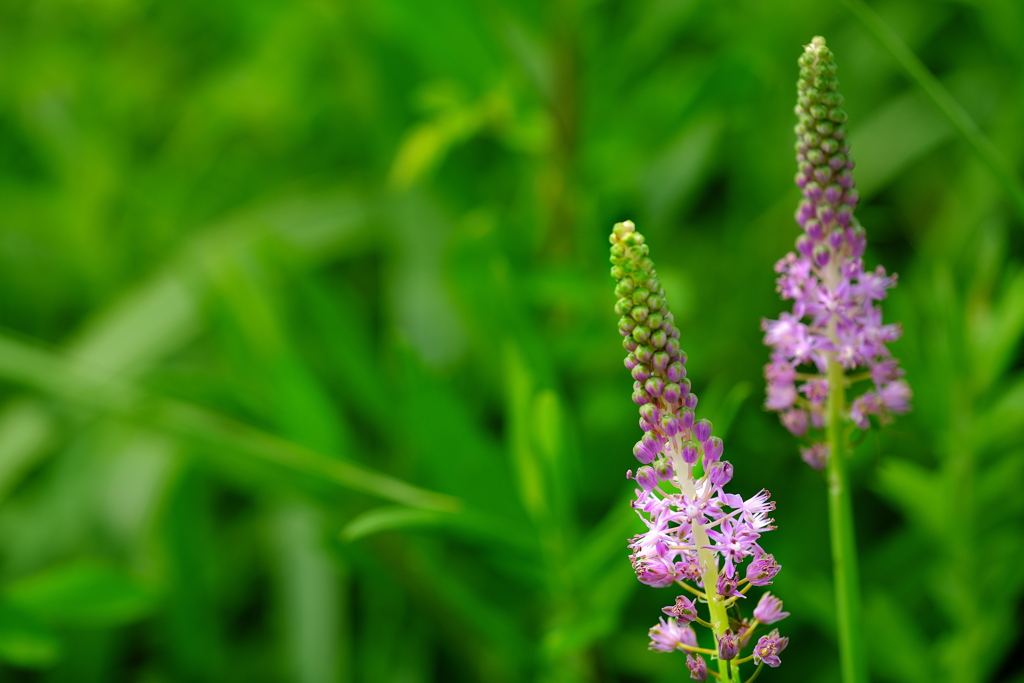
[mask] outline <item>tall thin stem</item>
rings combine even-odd
[[[729,627],[729,620],[727,610],[722,601],[717,596],[717,587],[719,576],[716,557],[708,547],[711,543],[704,526],[695,521],[691,528],[694,540],[698,547],[698,561],[701,571],[705,594],[708,604],[710,621],[715,638],[716,650],[718,641]],[[670,450],[674,468],[677,473],[677,482],[682,493],[691,498],[697,493],[691,479],[687,476],[691,470],[682,457],[677,439],[672,439]],[[720,682],[725,683],[740,683],[739,667],[728,660],[718,659]]]
[[[846,466],[846,446],[843,431],[845,400],[845,378],[842,365],[833,358],[828,363],[828,428],[829,458],[827,471],[830,531],[841,670],[843,683],[868,683],[867,670],[862,643],[859,584],[852,502]]]

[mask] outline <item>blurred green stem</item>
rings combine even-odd
[[[833,561],[837,624],[842,678],[843,683],[867,683],[866,663],[862,645],[858,570],[852,504],[846,467],[846,447],[843,432],[845,405],[845,378],[842,366],[835,358],[828,360],[828,433],[829,454],[827,474],[831,548]]]
[[[861,0],[841,0],[851,13],[908,74],[932,101],[939,110],[953,125],[980,160],[1007,192],[1020,216],[1024,218],[1024,189],[1014,172],[993,144],[981,131],[971,117],[889,26],[867,5]]]

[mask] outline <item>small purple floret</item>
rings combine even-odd
[[[686,658],[687,667],[690,673],[690,679],[697,681],[706,681],[708,677],[708,672],[707,665],[703,657],[698,654],[688,654]]]
[[[757,557],[747,568],[746,577],[749,582],[756,586],[765,586],[770,584],[781,568],[771,554],[764,554]]]
[[[697,610],[695,602],[686,596],[681,595],[676,597],[675,604],[663,608],[662,611],[667,615],[675,618],[683,623],[689,623],[695,620],[697,616]]]
[[[739,642],[735,633],[728,628],[718,639],[718,651],[720,659],[729,660],[735,658],[739,651]]]
[[[778,655],[785,649],[789,641],[788,637],[780,637],[778,630],[776,629],[769,634],[760,638],[754,648],[753,656],[756,663],[764,663],[773,668],[780,666],[781,661]]]
[[[649,649],[662,652],[670,652],[677,649],[686,650],[680,645],[688,645],[695,648],[697,643],[695,631],[689,626],[679,624],[677,620],[671,617],[667,620],[660,618],[659,623],[649,630],[649,636],[652,640],[649,644]]]
[[[791,613],[782,611],[782,601],[767,592],[762,595],[758,604],[753,611],[754,618],[765,624],[771,624],[781,620],[788,616]]]

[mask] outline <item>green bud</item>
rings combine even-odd
[[[638,361],[645,365],[650,365],[653,358],[654,352],[652,348],[645,345],[640,345],[634,352]]]
[[[644,244],[644,238],[642,234],[634,231],[627,234],[623,237],[623,243],[631,247],[639,246]]]
[[[635,289],[634,281],[629,277],[623,277],[618,283],[615,288],[615,295],[618,297],[629,297]]]
[[[631,317],[637,322],[640,323],[644,321],[649,314],[649,310],[646,306],[640,305],[635,305],[630,312]]]
[[[842,95],[836,92],[831,92],[822,97],[822,104],[831,109],[842,106],[844,99]]]

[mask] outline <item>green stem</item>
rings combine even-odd
[[[828,428],[829,456],[827,472],[831,547],[833,561],[837,623],[840,651],[840,660],[843,683],[867,683],[867,670],[862,644],[858,571],[852,502],[846,468],[846,450],[843,429],[845,406],[845,377],[841,363],[830,358],[828,368],[829,397],[828,402]]]
[[[717,594],[717,587],[719,576],[715,554],[707,548],[711,543],[703,524],[694,523],[691,528],[693,539],[698,547],[698,562],[701,569],[705,595],[709,610],[709,619],[715,636],[716,650],[718,641],[729,627],[727,608]],[[694,485],[689,476],[690,468],[683,459],[678,441],[674,438],[671,442],[671,455],[680,491],[687,497],[692,497],[696,493]],[[728,660],[718,660],[719,680],[723,683],[740,683],[739,668]]]

